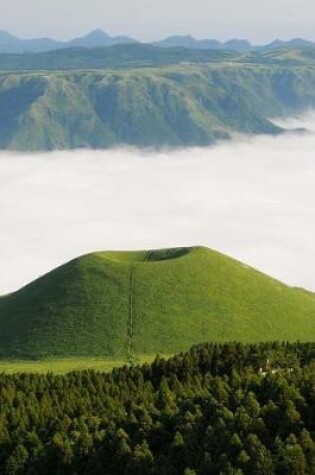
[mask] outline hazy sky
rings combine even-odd
[[[143,152],[125,149],[94,152],[90,151],[14,155],[4,152],[0,154],[0,294],[13,290],[70,259],[86,252],[110,249],[143,249],[187,245],[205,245],[231,255],[288,283],[315,290],[315,163],[314,159],[315,135],[289,135],[279,137],[257,137],[232,143],[225,143],[213,148],[179,150],[171,152]],[[304,120],[315,130],[315,115]],[[292,127],[303,124],[290,121]]]
[[[314,22],[315,8],[314,0],[172,0],[0,0],[1,14],[0,29],[4,29],[23,37],[49,36],[64,39],[83,34],[92,29],[101,28],[112,34],[128,34],[143,40],[150,40],[173,34],[183,34],[190,33],[198,37],[212,37],[223,39],[234,37],[247,38],[255,42],[268,41],[277,38],[286,39],[294,37],[303,37],[315,40]]]

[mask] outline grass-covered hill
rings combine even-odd
[[[291,288],[228,257],[203,247],[195,247],[143,252],[102,252],[88,255],[78,258],[55,270],[17,292],[0,298],[0,355],[5,358],[20,358],[88,356],[106,356],[112,359],[131,359],[138,356],[160,353],[170,354],[186,349],[192,344],[204,341],[227,341],[236,340],[244,342],[267,340],[315,340],[315,295],[302,290]]]
[[[273,134],[281,131],[269,119],[273,116],[291,114],[315,105],[315,48],[294,49],[290,48],[246,54],[220,51],[199,51],[180,49],[164,49],[146,45],[127,45],[112,48],[76,49],[63,50],[37,55],[0,55],[0,144],[0,149],[21,150],[43,150],[70,149],[84,147],[105,148],[124,144],[145,147],[209,145],[218,140],[229,138],[235,133],[258,133]]]

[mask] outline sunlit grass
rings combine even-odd
[[[125,365],[130,365],[130,362],[123,360],[117,360],[85,358],[71,358],[67,359],[45,360],[29,361],[31,360],[6,360],[0,361],[0,373],[12,374],[15,373],[45,373],[52,372],[58,374],[65,374],[72,371],[81,371],[91,369],[104,372],[109,372],[116,367],[121,367]],[[150,363],[154,360],[156,355],[140,355],[134,360],[133,364],[139,364]],[[172,355],[161,355],[167,358]]]

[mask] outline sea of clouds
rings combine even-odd
[[[290,133],[276,137],[242,138],[210,148],[195,148],[172,151],[140,151],[136,149],[120,149],[104,151],[80,151],[31,154],[19,154],[4,152],[0,155],[0,295],[15,290],[46,272],[72,258],[91,251],[111,249],[143,249],[173,246],[204,245],[228,254],[289,284],[315,289],[315,134]],[[285,122],[289,128],[304,126],[301,117]],[[315,131],[315,116],[310,120]]]

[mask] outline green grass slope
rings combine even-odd
[[[273,116],[290,114],[315,106],[315,64],[311,49],[301,51],[289,48],[282,50],[246,55],[225,52],[175,51],[150,47],[138,50],[138,45],[129,45],[128,51],[121,50],[116,67],[102,69],[23,71],[1,71],[0,76],[0,149],[32,151],[83,148],[106,148],[123,144],[145,147],[210,145],[219,140],[231,137],[234,133],[261,134],[275,134],[282,131],[268,119]],[[112,50],[107,48],[103,55],[102,50],[57,51],[52,54],[59,57],[70,54],[77,59],[83,55],[87,60],[95,57],[108,58]],[[153,58],[168,54],[168,62],[161,64]],[[202,56],[196,61],[190,60],[189,54]],[[18,64],[22,65],[27,56],[19,58]],[[0,58],[0,68],[5,68],[5,61]],[[139,55],[143,58],[143,62],[136,62]],[[144,59],[152,58],[152,65]]]
[[[289,287],[259,272],[221,254],[202,247],[195,247],[141,252],[105,252],[90,254],[74,260],[46,275],[17,292],[0,298],[0,354],[2,358],[79,357],[92,357],[101,356],[119,360],[154,354],[158,352],[171,354],[186,349],[193,344],[204,341],[221,341],[237,340],[245,342],[268,340],[315,340],[315,294]]]

